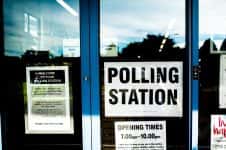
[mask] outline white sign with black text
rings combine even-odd
[[[25,116],[26,134],[47,134],[70,133],[74,133],[73,125],[73,121],[70,110],[69,77],[68,66],[34,66],[30,67],[26,67],[26,74],[27,96],[27,101],[26,99],[27,107],[27,113],[26,111]]]
[[[164,121],[130,121],[126,122],[115,122],[115,138],[116,150],[153,150],[151,149],[158,150],[166,150],[166,122]]]
[[[219,89],[219,108],[226,108],[226,55],[221,55],[220,58],[220,74]]]
[[[140,116],[145,117],[155,116],[174,117],[183,117],[183,62],[176,62],[168,61],[166,62],[104,62],[104,79],[105,116],[108,117],[136,117]]]

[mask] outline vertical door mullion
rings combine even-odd
[[[187,82],[186,80],[188,87],[187,85],[186,95],[188,98],[188,102],[185,104],[188,104],[188,124],[188,136],[187,140],[188,150],[192,150],[192,142],[193,138],[192,136],[193,132],[192,125],[193,127],[192,120],[192,95],[191,97],[192,91],[192,47],[193,42],[192,44],[193,31],[192,33],[193,27],[192,21],[193,17],[192,18],[193,10],[193,0],[186,0],[186,46],[187,44],[186,53],[186,60],[187,58],[186,65],[187,69],[186,70],[188,71]]]
[[[99,60],[99,45],[100,41],[99,34],[99,29],[100,25],[99,18],[99,0],[90,0],[90,48],[90,52],[91,72],[91,103],[92,123],[92,150],[101,150],[100,129],[100,82],[99,71],[100,73]]]
[[[82,131],[83,137],[82,141],[83,145],[83,150],[91,150],[92,145],[91,138],[92,134],[91,133],[91,116],[90,91],[90,59],[89,61],[90,55],[90,51],[89,53],[90,46],[90,42],[89,38],[90,30],[89,26],[90,22],[89,17],[89,0],[80,0],[80,30],[81,58],[81,75],[82,99]]]
[[[198,66],[199,64],[199,44],[198,46],[199,40],[199,29],[198,31],[199,25],[199,23],[198,2],[199,4],[198,0],[191,0],[191,22],[191,32],[190,30],[191,36],[191,46],[192,60],[191,62],[193,67]],[[193,77],[192,84],[191,96],[192,100],[192,136],[191,134],[192,140],[192,150],[198,150],[198,109],[199,91],[199,83],[198,79],[194,79]]]

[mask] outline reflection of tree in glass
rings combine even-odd
[[[226,51],[226,39],[224,39],[220,48],[220,50]]]
[[[207,39],[200,48],[199,51],[199,62],[201,70],[200,74],[199,87],[200,85],[199,100],[199,130],[199,145],[209,145],[210,141],[210,114],[212,114],[217,113],[218,105],[218,95],[219,75],[219,55],[213,54],[210,53],[210,49],[212,46],[212,50],[215,51],[217,50],[216,44],[211,39]]]
[[[203,55],[201,53],[208,54],[209,54],[210,49],[212,49],[214,51],[218,50],[217,49],[217,47],[213,40],[209,39],[207,39],[207,41],[206,39],[201,47],[200,46],[200,55]]]
[[[217,55],[210,54],[210,48],[212,45],[212,48],[215,52],[217,49],[216,44],[211,39],[207,39],[200,48],[199,52],[200,58],[200,62],[201,72],[200,76],[201,76],[200,84],[203,86],[207,87],[212,86],[218,84],[218,72],[219,63],[218,59],[219,59]]]
[[[184,50],[183,48],[177,47],[173,39],[167,38],[161,35],[147,35],[146,38],[144,38],[142,42],[134,42],[127,45],[128,46],[124,48],[120,54],[121,57],[136,58],[141,58],[162,59],[166,58],[167,60],[168,58],[180,60],[183,58]]]

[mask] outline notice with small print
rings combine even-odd
[[[166,122],[164,121],[129,121],[125,122],[115,122],[115,138],[116,150],[162,150],[166,150]]]
[[[183,117],[183,62],[167,61],[169,62],[104,62],[104,88],[105,116],[108,117],[174,117]]]
[[[219,108],[225,109],[226,107],[226,55],[220,55],[220,73],[219,77],[220,75],[219,80],[220,78],[219,85]]]
[[[73,125],[72,113],[70,111],[70,104],[69,83],[69,79],[68,66],[35,66],[31,67],[26,67],[26,79],[27,95],[27,99],[25,103],[27,103],[27,111],[25,112],[25,116],[26,134],[47,134],[72,133],[74,132]]]
[[[226,115],[211,115],[211,150],[225,150],[226,148]]]

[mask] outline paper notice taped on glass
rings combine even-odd
[[[69,80],[68,66],[35,66],[33,67],[26,67],[26,76],[27,98],[27,111],[25,111],[25,119],[26,133],[29,134],[72,134],[74,133],[73,124],[73,118],[72,113],[70,109],[70,105]]]

